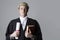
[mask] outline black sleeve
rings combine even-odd
[[[6,35],[6,40],[10,40],[10,35],[12,32],[12,28],[13,24],[12,26],[12,21],[11,21],[8,26],[6,32],[5,37]]]
[[[40,27],[40,26],[36,20],[35,27],[36,25],[36,30],[35,34],[36,36],[36,40],[43,40],[42,37],[42,33]]]

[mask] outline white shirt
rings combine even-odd
[[[22,25],[23,31],[25,28],[27,20],[27,16],[25,17],[21,17],[20,15],[20,20]]]

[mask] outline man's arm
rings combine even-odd
[[[10,35],[12,32],[12,28],[13,24],[12,26],[12,21],[11,21],[8,26],[6,32],[5,36],[6,34],[6,40],[10,40]]]
[[[36,40],[43,40],[42,37],[42,33],[39,25],[37,21],[36,22],[35,24],[36,28],[35,34],[36,36],[35,35]]]

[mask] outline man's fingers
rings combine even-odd
[[[15,31],[11,34],[14,36],[18,36],[19,35],[19,31]]]
[[[29,33],[31,33],[31,30],[29,28]]]
[[[31,33],[31,31],[27,25],[27,27],[26,32],[29,33]]]
[[[26,31],[28,32],[28,25]]]

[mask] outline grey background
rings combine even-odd
[[[32,18],[37,20],[39,23],[40,24],[43,37],[43,40],[60,40],[60,1],[58,0],[0,0],[0,40],[5,40],[5,34],[8,23],[9,25],[10,20],[14,19],[18,17],[19,17],[19,12],[18,14],[17,6],[19,2],[23,2],[24,1],[28,3],[30,7],[28,14],[28,16]]]

